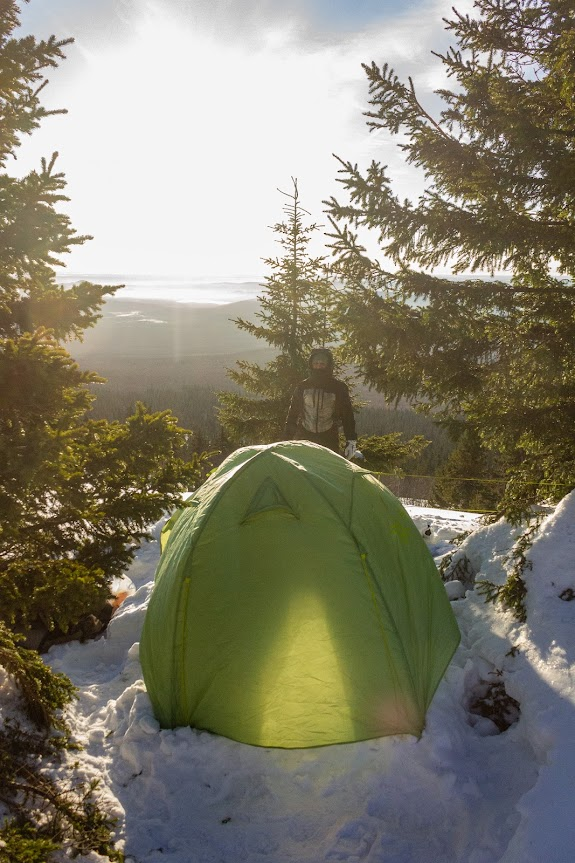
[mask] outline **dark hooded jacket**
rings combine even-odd
[[[355,418],[347,385],[333,376],[333,356],[329,350],[322,348],[313,350],[309,358],[310,372],[309,377],[297,384],[293,394],[285,425],[285,439],[296,439],[311,440],[338,451],[339,426],[343,426],[344,434],[347,440],[356,440]],[[311,368],[313,360],[320,354],[325,355],[329,366],[325,371]]]

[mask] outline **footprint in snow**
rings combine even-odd
[[[339,830],[334,847],[327,854],[325,859],[332,861],[341,861],[362,860],[368,855],[376,838],[376,832],[371,826],[360,821],[352,821]]]

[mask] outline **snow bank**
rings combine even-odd
[[[566,863],[572,859],[575,837],[571,798],[575,764],[573,684],[570,671],[575,657],[574,602],[567,601],[575,587],[575,496],[570,496],[545,520],[529,554],[533,568],[525,574],[528,588],[528,624],[523,626],[469,588],[452,605],[462,631],[462,641],[429,710],[426,728],[421,738],[397,737],[311,750],[274,750],[251,747],[189,728],[163,732],[155,721],[143,682],[138,657],[138,641],[159,552],[157,539],[141,550],[128,575],[137,587],[111,622],[106,638],[82,645],[72,644],[52,648],[47,658],[56,670],[65,672],[82,691],[72,717],[76,732],[85,748],[79,759],[86,778],[100,778],[104,804],[118,819],[117,837],[129,863],[317,863],[321,861],[365,861],[383,863]],[[504,583],[506,558],[519,532],[503,522],[480,527],[474,515],[413,507],[408,509],[437,560],[454,549],[453,536],[473,530],[456,552],[471,561],[476,579]],[[475,697],[494,682],[520,704],[507,731],[470,708]]]

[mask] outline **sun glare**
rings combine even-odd
[[[75,272],[161,273],[168,274],[246,273],[260,279],[265,271],[261,258],[277,256],[278,249],[269,226],[281,218],[283,201],[276,190],[290,191],[291,177],[297,177],[303,204],[318,223],[325,223],[322,201],[339,191],[334,153],[361,163],[376,155],[362,112],[366,109],[366,84],[360,62],[378,58],[385,48],[400,57],[403,51],[389,30],[338,41],[302,38],[302,22],[285,16],[281,21],[269,21],[248,40],[228,29],[224,36],[213,21],[181,19],[159,5],[147,4],[132,25],[129,39],[107,43],[78,41],[72,49],[74,76],[58,71],[47,93],[53,107],[67,107],[68,114],[49,121],[21,150],[31,168],[54,150],[60,151],[59,168],[67,175],[70,203],[65,206],[79,232],[93,234],[94,240],[75,250],[67,265]],[[396,31],[405,35],[405,23]]]
[[[73,206],[82,212],[82,228],[96,235],[95,245],[116,249],[118,261],[128,256],[139,262],[138,271],[217,272],[219,259],[233,260],[236,272],[260,271],[260,257],[277,254],[268,227],[279,217],[281,204],[276,187],[289,188],[290,176],[298,176],[307,205],[317,207],[321,200],[320,182],[334,176],[333,145],[340,136],[342,113],[337,106],[338,93],[330,90],[330,69],[315,52],[295,53],[284,31],[270,31],[257,50],[249,51],[239,43],[218,41],[211,33],[180,26],[168,17],[150,12],[138,22],[129,43],[96,53],[84,52],[84,68],[75,86],[68,90],[69,132],[76,139],[67,152],[93,164],[89,182],[83,181],[84,208],[77,200]],[[130,221],[119,234],[109,210],[126,207]],[[74,170],[67,167],[74,202]],[[160,250],[171,259],[158,261]]]

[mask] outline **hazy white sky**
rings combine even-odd
[[[51,107],[66,107],[69,114],[51,118],[18,150],[17,173],[36,166],[41,158],[59,150],[59,168],[67,174],[70,203],[65,206],[77,230],[95,237],[67,258],[70,273],[152,273],[261,278],[265,271],[261,258],[279,254],[270,226],[281,219],[284,200],[276,189],[290,191],[292,175],[298,178],[301,200],[317,222],[325,222],[321,201],[338,191],[336,154],[364,166],[373,158],[388,164],[400,190],[407,194],[416,191],[393,143],[367,129],[362,112],[367,109],[367,85],[361,62],[390,63],[401,76],[412,75],[423,97],[441,84],[441,64],[431,53],[448,45],[441,18],[451,10],[449,0],[255,0],[52,0],[33,0],[22,8],[22,32],[76,38],[59,70],[52,71],[44,102]]]

